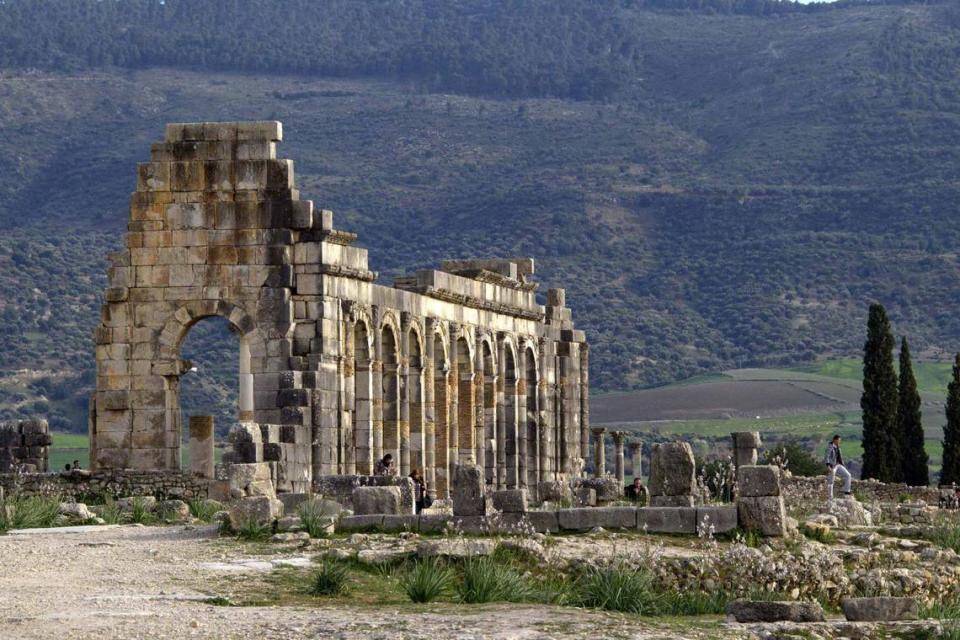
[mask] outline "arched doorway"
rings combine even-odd
[[[355,323],[353,335],[353,378],[354,404],[353,419],[354,469],[350,470],[349,457],[345,473],[373,474],[374,469],[373,448],[373,432],[371,403],[372,399],[371,342],[367,324],[362,320]]]
[[[400,466],[400,422],[399,417],[400,395],[400,387],[398,373],[399,359],[398,338],[392,325],[385,325],[382,329],[382,400],[383,422],[381,439],[382,443],[381,451],[378,455],[392,454],[394,467],[403,470]]]
[[[525,485],[519,474],[519,456],[520,452],[517,429],[517,405],[516,401],[518,392],[516,360],[512,346],[508,344],[504,350],[503,387],[503,415],[501,421],[504,426],[502,437],[504,441],[503,449],[505,456],[505,470],[502,482],[506,483],[507,488],[513,489]]]
[[[536,357],[536,353],[533,348],[527,347],[526,352],[526,370],[525,374],[526,390],[526,460],[527,482],[528,486],[535,486],[541,479],[539,466],[540,450],[539,427],[539,381]]]
[[[409,347],[406,387],[409,422],[407,428],[409,432],[409,470],[418,469],[422,475],[426,477],[426,447],[424,394],[423,379],[423,356],[420,337],[416,329],[411,327],[407,335],[407,340]]]
[[[477,443],[478,453],[482,447],[482,452],[485,470],[485,481],[488,486],[496,486],[498,461],[497,456],[498,443],[496,429],[496,414],[497,398],[496,383],[497,379],[495,363],[490,345],[487,340],[482,340],[480,344],[481,354],[482,388],[482,442]]]
[[[449,494],[449,471],[451,467],[449,428],[449,413],[450,409],[448,397],[449,369],[443,337],[440,333],[435,333],[433,337],[434,342],[433,349],[434,353],[433,368],[434,400],[435,460],[435,489],[439,498],[446,498]]]
[[[470,346],[465,337],[461,336],[456,340],[457,366],[456,376],[457,392],[457,427],[456,442],[457,452],[456,461],[462,463],[475,463],[475,457],[475,401],[474,372]],[[451,468],[451,479],[454,470]]]

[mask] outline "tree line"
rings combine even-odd
[[[913,370],[907,337],[902,338],[899,356],[899,375],[894,367],[893,352],[895,342],[884,306],[874,303],[869,310],[867,338],[864,348],[863,391],[861,402],[863,417],[863,445],[864,455],[861,476],[887,482],[902,482],[914,487],[929,485],[929,458],[925,451],[922,421],[921,400]],[[940,485],[960,483],[960,354],[957,353],[948,387],[943,445],[944,449]]]

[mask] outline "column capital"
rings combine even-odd
[[[641,448],[643,443],[639,441],[631,441],[627,445],[631,452],[638,452]]]
[[[625,431],[612,431],[611,434],[616,445],[621,446],[623,445],[625,437],[629,434]]]
[[[595,436],[599,437],[603,436],[606,432],[606,428],[602,427],[591,427],[591,431]]]

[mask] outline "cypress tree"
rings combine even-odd
[[[927,486],[929,482],[928,457],[924,448],[924,433],[922,423],[921,401],[912,367],[912,363],[907,339],[904,337],[901,344],[897,416],[897,432],[902,463],[901,480],[911,486]]]
[[[949,385],[946,406],[946,425],[944,429],[943,458],[940,485],[948,485],[960,482],[960,354],[957,354],[954,362],[952,380]]]
[[[888,482],[896,478],[899,467],[899,442],[896,436],[897,414],[897,378],[893,362],[893,350],[894,340],[884,307],[879,304],[871,304],[869,311],[867,340],[864,347],[864,373],[861,406],[863,418],[863,442],[864,456],[861,477],[865,479],[870,478]]]

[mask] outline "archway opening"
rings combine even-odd
[[[200,320],[191,327],[180,343],[180,358],[190,362],[190,367],[176,381],[174,398],[179,400],[179,413],[174,414],[179,423],[174,430],[179,433],[178,439],[180,468],[190,469],[189,424],[190,416],[213,416],[216,439],[223,438],[237,421],[253,419],[253,378],[250,367],[249,345],[230,322],[220,316],[211,316]]]
[[[419,470],[423,477],[426,477],[426,448],[424,392],[423,383],[423,357],[419,335],[415,329],[411,328],[407,335],[409,348],[406,388],[409,412],[408,423],[406,427],[409,452],[409,468]]]
[[[404,470],[401,464],[400,445],[400,423],[399,419],[400,389],[398,374],[398,341],[392,327],[384,326],[382,330],[382,402],[383,419],[382,450],[378,455],[382,456],[392,453],[394,468],[400,468],[401,473],[410,472]]]
[[[539,385],[535,352],[532,348],[528,348],[526,354],[526,427],[527,453],[526,458],[527,480],[528,486],[536,486],[540,479],[539,468],[540,445],[539,434]]]
[[[353,420],[354,454],[354,469],[358,474],[372,475],[374,471],[373,450],[373,431],[371,403],[372,395],[372,380],[370,346],[370,336],[365,322],[356,322],[353,338],[354,410]],[[350,456],[348,454],[345,473],[352,473]]]
[[[496,368],[491,348],[488,341],[482,340],[481,345],[482,387],[482,442],[477,443],[478,452],[482,449],[485,471],[486,484],[492,486],[498,485],[497,473],[498,469],[498,442],[496,430],[496,406],[497,402],[496,383]]]
[[[476,463],[474,447],[476,414],[474,409],[475,401],[474,373],[470,347],[465,337],[461,337],[456,340],[457,361],[457,455],[460,463]]]
[[[503,449],[505,453],[505,476],[503,480],[508,488],[513,489],[525,484],[521,479],[518,468],[520,460],[521,447],[519,446],[517,428],[517,381],[516,360],[512,348],[508,345],[504,352],[503,413],[502,422],[504,427],[502,436],[504,440]]]

